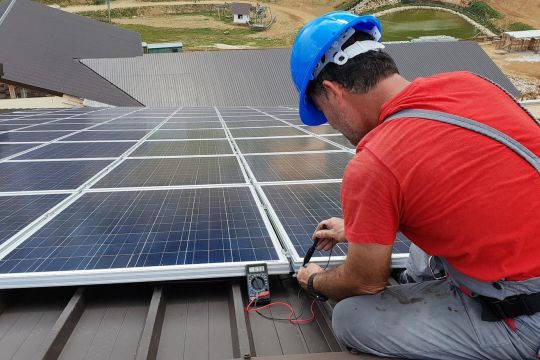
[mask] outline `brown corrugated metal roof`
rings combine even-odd
[[[286,356],[319,353],[319,357],[308,358],[345,360],[351,358],[338,344],[332,333],[328,314],[324,305],[316,307],[316,321],[307,325],[293,325],[285,321],[268,320],[254,313],[245,313],[246,294],[242,278],[223,281],[103,286],[80,288],[72,287],[5,291],[2,296],[3,309],[0,315],[0,349],[3,359],[146,359],[179,359],[194,360],[242,358],[246,355],[276,359]],[[303,317],[307,317],[310,300],[302,294],[299,298],[296,278],[282,279],[271,277],[271,291],[273,299],[290,302],[296,309],[304,308]],[[286,317],[289,311],[278,308],[269,313],[274,317]],[[295,356],[290,359],[305,359]],[[364,357],[354,357],[359,360]]]
[[[3,16],[0,25],[0,61],[3,65],[4,73],[2,80],[29,86],[57,93],[61,93],[119,106],[141,106],[138,102],[74,59],[93,57],[99,58],[142,55],[142,49],[139,34],[58,10],[27,0],[4,0],[0,5]]]
[[[146,106],[285,106],[298,104],[298,96],[290,77],[289,63],[290,49],[266,49],[264,50],[237,50],[213,52],[192,52],[177,54],[155,54],[129,58],[103,59],[85,59],[80,61],[111,82]],[[455,71],[470,71],[481,75],[497,83],[515,96],[521,94],[477,43],[465,41],[461,42],[411,43],[386,44],[386,51],[394,58],[402,75],[410,80],[439,73]]]

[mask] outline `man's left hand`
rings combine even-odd
[[[297,277],[297,279],[302,288],[306,289],[307,287],[307,282],[310,276],[315,273],[319,273],[324,272],[324,269],[323,269],[318,265],[314,263],[308,263],[306,267],[301,267],[298,272]]]

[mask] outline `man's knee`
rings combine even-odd
[[[332,318],[332,323],[334,334],[339,341],[345,345],[354,348],[358,348],[360,344],[364,342],[369,335],[368,324],[373,323],[369,320],[373,313],[371,296],[367,295],[348,298],[341,301],[334,307]]]

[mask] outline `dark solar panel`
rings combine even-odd
[[[40,145],[38,144],[0,144],[0,159],[4,158],[23,151],[27,150],[31,148]]]
[[[5,124],[4,124],[0,122],[0,132],[13,130],[21,128],[26,126],[28,125],[17,125],[11,124],[13,125]]]
[[[137,130],[133,131],[84,131],[70,136],[64,139],[66,141],[88,141],[111,140],[139,140],[145,136],[150,131],[146,130]]]
[[[32,162],[8,162],[0,163],[0,192],[19,191],[73,189],[77,188],[112,162],[105,160],[92,160],[90,161],[54,161]]]
[[[254,120],[227,122],[226,124],[228,128],[253,127],[261,127],[282,126],[287,126],[287,124],[278,120],[271,119],[273,120],[252,121]]]
[[[331,141],[335,142],[351,149],[355,149],[356,148],[348,139],[341,135],[337,135],[339,136],[323,136],[327,139]]]
[[[94,186],[103,188],[154,186],[193,185],[219,184],[234,183],[246,183],[243,176],[236,157],[232,156],[225,157],[204,157],[161,159],[157,158],[153,159],[128,159],[114,169]]]
[[[117,157],[122,154],[135,144],[135,142],[101,142],[99,143],[53,143],[27,153],[15,158],[15,160],[26,159],[50,159],[73,158],[94,158]]]
[[[48,123],[50,124],[46,124],[36,125],[31,127],[25,130],[33,131],[42,130],[81,130],[94,125],[92,124],[68,123],[62,124],[52,123]]]
[[[57,138],[65,136],[71,133],[70,131],[53,131],[31,132],[21,132],[16,131],[0,134],[0,142],[45,142],[53,140]]]
[[[239,148],[242,153],[260,153],[283,152],[308,151],[327,150],[339,150],[339,148],[314,137],[298,137],[296,138],[250,139],[237,139],[236,142]]]
[[[232,154],[232,149],[228,140],[224,139],[222,140],[204,140],[182,141],[147,141],[140,145],[130,156],[171,156],[194,155],[211,155]]]
[[[333,217],[342,217],[340,198],[340,183],[331,184],[308,184],[263,186],[263,190],[272,206],[299,256],[303,257],[313,242],[311,238],[318,223],[323,220]],[[411,242],[401,234],[396,239],[393,250],[393,254],[407,253]],[[333,249],[332,256],[346,255],[346,246],[341,244]],[[328,257],[328,252],[316,252],[314,256]]]
[[[222,124],[219,122],[204,122],[200,121],[198,122],[169,122],[163,125],[160,129],[199,129],[222,128]]]
[[[187,123],[185,124],[204,122],[206,126],[207,124],[205,123],[213,123],[217,125],[219,123],[221,127],[221,123],[219,117],[211,117],[202,115],[187,115],[183,116],[177,117],[172,117],[168,120],[167,124],[176,123]]]
[[[338,152],[334,153],[293,154],[277,155],[262,155],[244,156],[257,181],[282,181],[305,180],[328,179],[341,179],[345,168],[348,163],[352,158],[352,154],[345,152]]]
[[[63,194],[61,195],[39,195],[17,196],[0,196],[0,244],[2,244],[18,232],[68,196]]]
[[[204,189],[105,193],[87,193],[75,202],[0,261],[0,272],[9,273],[145,267],[155,266],[277,260],[278,256],[249,188]]]
[[[190,130],[159,130],[152,134],[149,139],[205,139],[222,138],[226,138],[226,135],[224,129],[210,129],[200,130],[192,129]]]
[[[109,123],[105,124],[99,125],[93,128],[93,130],[147,130],[151,130],[155,128],[159,123],[122,123],[118,124]]]
[[[319,135],[330,134],[340,134],[340,132],[332,128],[331,126],[327,125],[322,125],[318,126],[303,126],[304,129]]]
[[[249,137],[261,137],[282,136],[286,136],[305,135],[307,134],[295,128],[291,127],[266,127],[264,128],[236,128],[230,129],[231,134],[236,138]]]

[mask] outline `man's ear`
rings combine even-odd
[[[344,91],[343,87],[339,84],[335,82],[327,80],[324,80],[322,83],[327,99],[332,100],[337,100],[339,101],[343,96],[343,91]]]

